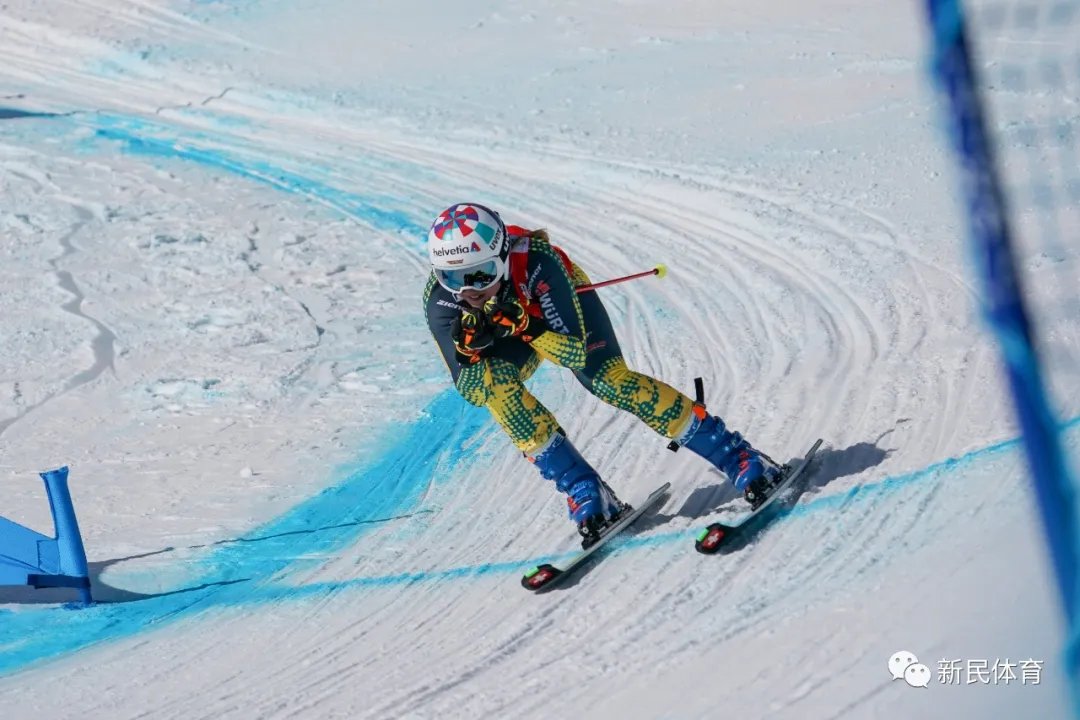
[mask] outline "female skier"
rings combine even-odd
[[[608,404],[633,414],[658,433],[706,459],[727,476],[754,508],[763,502],[780,477],[780,470],[721,420],[667,384],[627,368],[605,307],[594,289],[578,293],[575,289],[590,284],[588,276],[559,248],[551,244],[546,231],[505,225],[498,213],[476,203],[452,205],[435,219],[426,238],[432,270],[423,294],[427,322],[458,391],[471,405],[486,407],[524,455],[567,497],[570,516],[588,545],[627,508],[567,438],[553,415],[523,385],[544,358],[571,371],[586,389]]]

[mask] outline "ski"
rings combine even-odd
[[[616,521],[613,525],[606,529],[597,541],[570,559],[568,563],[561,568],[545,563],[532,568],[522,578],[521,583],[523,587],[534,592],[548,589],[575,571],[595,552],[628,527],[647,511],[662,500],[670,487],[670,483],[665,483],[650,494],[641,505]]]
[[[769,497],[757,508],[736,522],[728,523],[714,522],[701,531],[695,541],[695,550],[705,554],[714,554],[745,531],[757,524],[755,520],[760,519],[766,523],[772,516],[766,513],[771,508],[775,509],[780,506],[773,504],[781,498],[788,495],[795,483],[809,466],[823,441],[819,438],[812,446],[799,464],[793,467],[789,465],[784,465],[784,475],[781,481],[773,490]]]

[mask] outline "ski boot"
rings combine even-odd
[[[585,549],[598,540],[604,530],[618,519],[629,506],[621,502],[560,430],[555,433],[550,441],[533,455],[526,457],[535,464],[544,478],[555,482],[557,489],[567,495],[568,516],[574,521],[582,538],[582,545]]]
[[[754,448],[737,432],[727,430],[723,421],[718,417],[708,415],[703,405],[695,404],[689,426],[675,442],[680,446],[686,447],[710,462],[728,477],[737,490],[741,490],[753,511],[768,499],[771,490],[782,480],[782,470]]]
[[[751,510],[755,510],[771,497],[773,489],[784,479],[783,470],[775,465],[759,453],[751,448],[749,452],[754,454],[763,465],[763,472],[747,484],[744,490],[744,497],[751,506]]]

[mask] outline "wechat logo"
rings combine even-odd
[[[929,667],[920,663],[913,653],[906,651],[900,651],[893,654],[888,661],[888,668],[893,680],[903,679],[912,687],[926,688],[930,684],[931,674]]]

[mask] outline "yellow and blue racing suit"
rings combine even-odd
[[[451,336],[451,325],[467,307],[430,276],[424,291],[424,307],[428,325],[459,392],[472,405],[486,407],[520,450],[530,455],[547,444],[560,426],[551,412],[523,385],[544,359],[571,370],[584,387],[607,404],[632,413],[658,433],[672,440],[689,428],[694,401],[665,383],[627,368],[606,310],[594,289],[578,293],[575,289],[591,283],[583,271],[550,243],[543,229],[516,237],[510,266],[519,270],[499,292],[514,292],[529,312],[542,315],[547,329],[528,343],[517,337],[500,338],[484,351],[479,362],[462,364]]]

